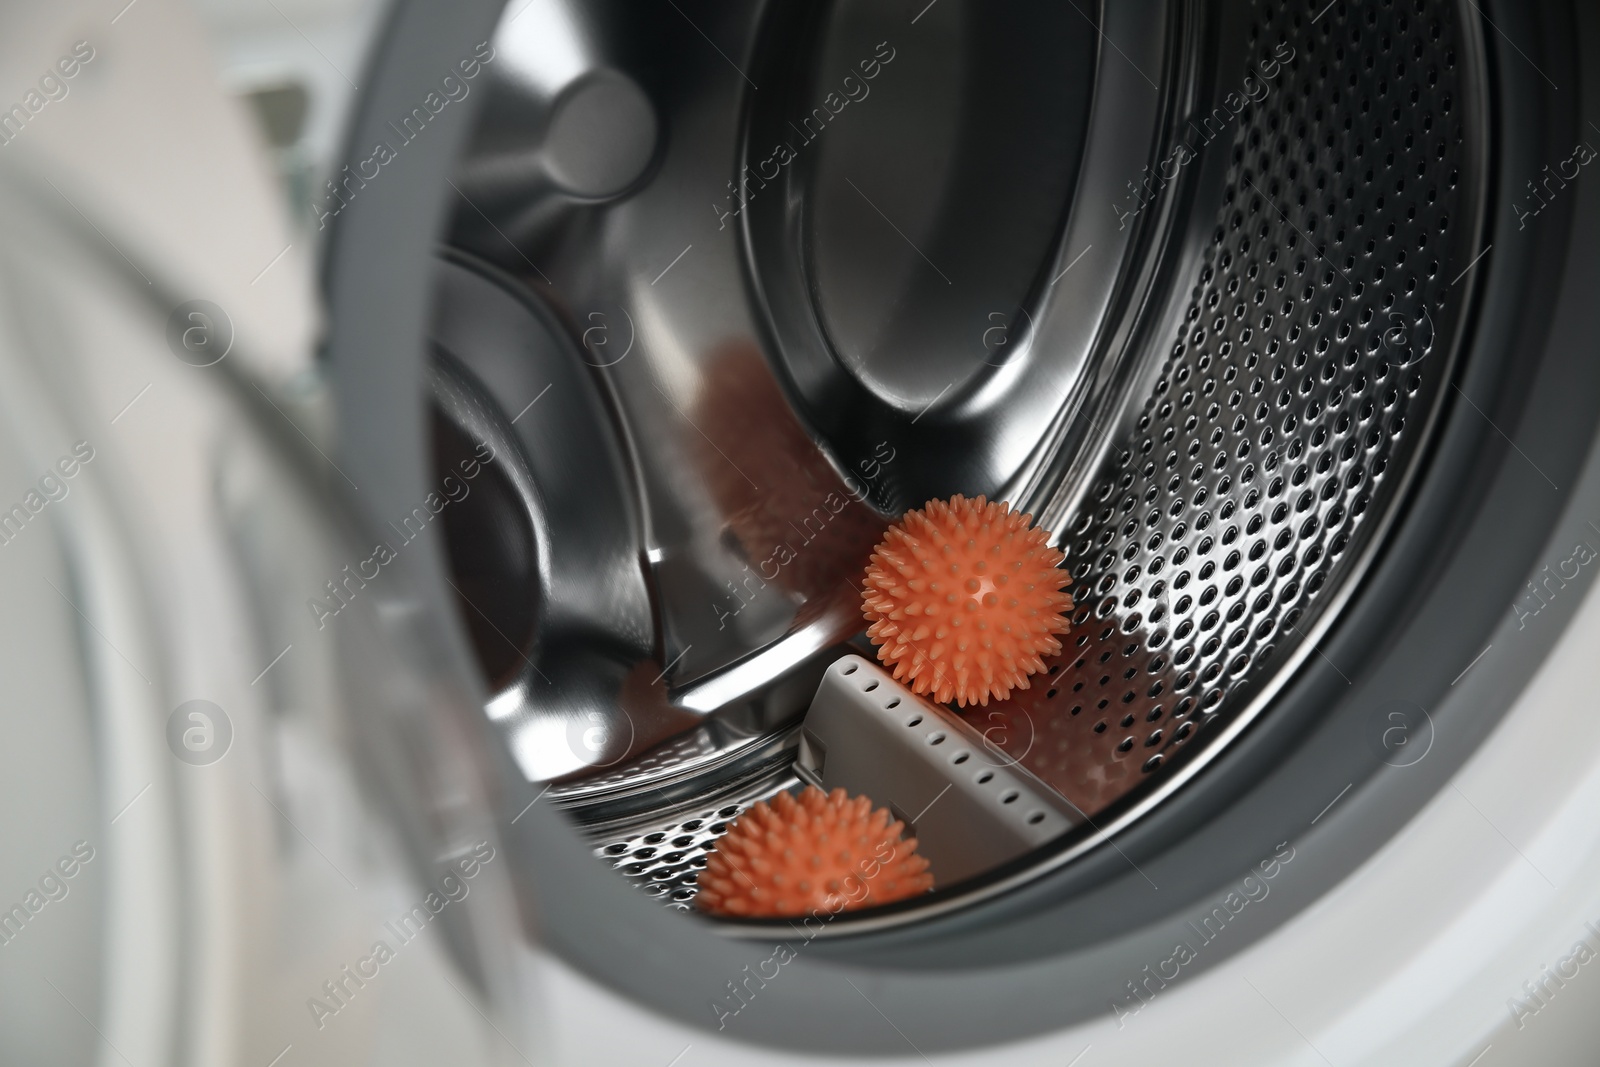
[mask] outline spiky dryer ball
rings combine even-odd
[[[956,495],[948,503],[934,499],[891,526],[873,554],[865,577],[864,610],[880,661],[919,694],[930,694],[939,703],[982,704],[1028,687],[1027,675],[1043,670],[1043,658],[1061,651],[1056,635],[1067,632],[1072,598],[1062,590],[1072,579],[1059,565],[1065,557],[1047,544],[1047,533],[1031,526],[1031,515],[1013,512],[1006,503]]]
[[[828,793],[809,785],[797,798],[787,792],[778,794],[771,803],[757,802],[727,829],[698,878],[697,906],[712,914],[745,917],[792,917],[886,904],[925,892],[934,884],[926,858],[916,854],[916,839],[900,839],[904,824],[863,796],[851,799],[842,788]]]

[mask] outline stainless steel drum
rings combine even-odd
[[[641,39],[699,37],[685,14],[540,1],[507,14],[485,70],[493,94],[458,175],[452,253],[439,263],[434,338],[440,437],[496,441],[493,469],[504,490],[445,514],[466,618],[500,690],[489,706],[527,774],[600,835],[599,851],[654,892],[684,905],[710,839],[744,803],[788,783],[789,738],[825,664],[861,629],[858,582],[867,553],[889,519],[935,495],[988,492],[1038,514],[1067,553],[1078,604],[1065,651],[1030,689],[968,718],[1092,819],[1119,822],[1172,792],[1263,711],[1350,598],[1415,476],[1450,384],[1475,282],[1462,275],[1483,242],[1485,131],[1481,41],[1449,5],[1340,7],[1314,22],[1297,12],[1111,8],[1096,25],[1083,12],[943,3],[909,29],[872,4],[720,14],[707,33],[750,54],[748,69],[714,71],[637,49]],[[1085,827],[1080,848],[1111,829]],[[582,152],[563,130],[583,125]]]

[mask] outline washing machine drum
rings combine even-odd
[[[404,542],[439,529],[455,607],[490,693],[485,712],[517,771],[504,824],[546,939],[576,965],[655,1009],[756,1040],[827,1050],[906,1051],[889,1017],[927,1051],[1016,1038],[1139,1005],[1133,981],[1186,937],[1200,974],[1269,934],[1346,876],[1452,779],[1561,631],[1535,634],[1483,661],[1497,630],[1559,600],[1523,586],[1566,510],[1578,506],[1596,413],[1595,363],[1551,338],[1594,317],[1562,283],[1592,266],[1580,169],[1595,156],[1577,105],[1591,21],[1565,6],[1413,2],[1020,4],[638,5],[538,0],[399,9],[372,66],[344,169],[327,188],[329,339],[347,455],[368,505]],[[909,509],[958,494],[1004,500],[1032,517],[1064,555],[1073,602],[1061,648],[1021,691],[977,706],[923,705],[882,675],[888,707],[846,677],[878,678],[862,615],[862,573],[885,528]],[[932,893],[817,924],[689,915],[714,843],[749,805],[804,784],[849,780],[938,845]],[[998,772],[1017,782],[1050,832],[944,841],[952,821],[1002,819],[980,787]],[[728,979],[777,943],[805,957],[786,969],[807,1012],[742,995]],[[972,762],[917,755],[943,733],[873,725],[921,706],[971,750]],[[1222,899],[1255,909],[1222,943],[1201,920]],[[1555,579],[1568,605],[1588,575],[1579,551]]]

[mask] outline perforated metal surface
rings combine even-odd
[[[1068,528],[1064,544],[1079,603],[1064,652],[1019,700],[971,713],[972,720],[1085,811],[1094,813],[1130,790],[1229,712],[1303,640],[1325,607],[1347,587],[1423,437],[1422,429],[1446,395],[1447,356],[1468,285],[1451,285],[1476,254],[1470,167],[1475,155],[1460,97],[1458,13],[1446,3],[1338,2],[1313,22],[1320,4],[1263,5],[1251,30],[1251,64],[1268,61],[1281,44],[1294,50],[1266,97],[1237,116],[1222,203],[1159,379]],[[1245,84],[1243,70],[1223,86]]]
[[[629,880],[670,907],[687,911],[696,892],[696,880],[718,838],[725,834],[729,823],[755,803],[802,784],[788,768],[761,778],[733,795],[721,797],[719,803],[678,816],[669,822],[650,821],[627,832],[599,832],[597,839],[603,841],[593,852]]]

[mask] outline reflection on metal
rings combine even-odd
[[[784,375],[808,424],[839,454],[856,454],[883,439],[900,455],[894,477],[872,499],[893,514],[955,492],[1015,498],[1048,466],[1077,409],[1099,390],[1122,352],[1106,344],[1117,325],[1125,265],[1141,232],[1107,210],[1149,156],[1165,103],[1128,63],[1096,63],[1096,39],[1073,9],[951,3],[931,10],[914,31],[882,4],[849,2],[775,12],[765,40],[768,64],[743,142],[752,190],[742,214],[757,299],[771,340],[768,354]],[[1139,65],[1160,70],[1170,21],[1163,4],[1141,3],[1107,10],[1108,32],[1135,50]],[[1080,271],[1069,285],[1050,284],[1085,246],[1093,246],[1097,269]],[[837,85],[863,90],[820,130]],[[792,147],[793,158],[774,173],[763,165],[774,145]],[[1006,337],[1004,359],[995,358],[998,336]]]

